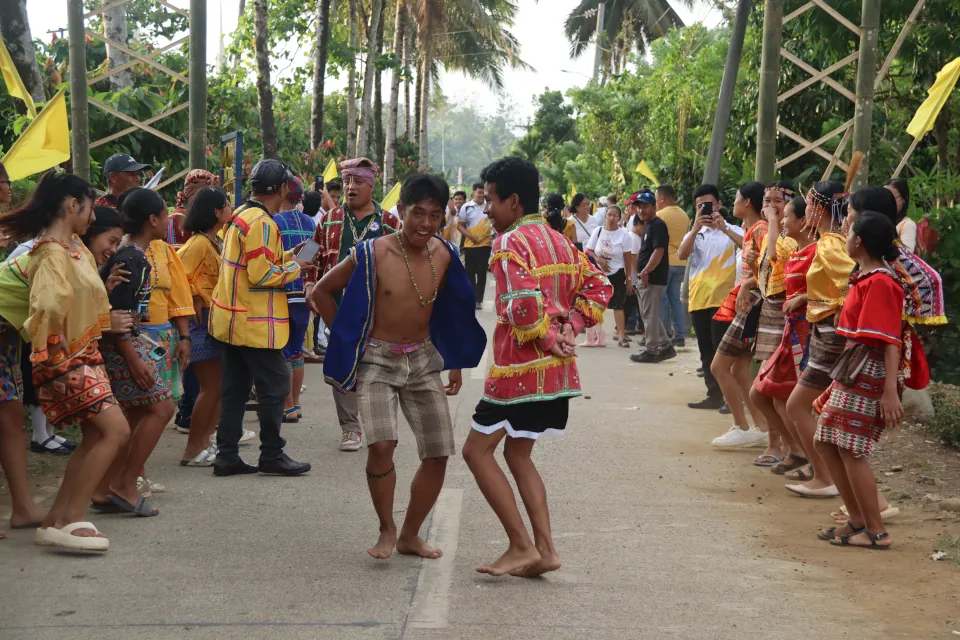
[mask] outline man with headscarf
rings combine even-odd
[[[367,158],[358,158],[345,161],[339,165],[346,202],[328,213],[316,230],[314,239],[320,246],[315,263],[318,267],[318,272],[307,285],[307,299],[310,300],[309,292],[317,278],[321,277],[349,255],[352,248],[362,241],[397,232],[400,222],[396,215],[384,210],[372,197],[377,171],[376,165]],[[361,448],[361,430],[359,422],[356,392],[341,394],[334,389],[333,393],[342,434],[339,450],[351,452]]]

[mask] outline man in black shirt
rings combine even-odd
[[[644,224],[644,231],[636,265],[639,271],[639,301],[640,311],[646,331],[646,343],[643,352],[629,356],[632,361],[640,363],[656,363],[673,358],[677,355],[670,338],[660,320],[661,297],[668,283],[669,275],[669,259],[668,254],[669,238],[668,229],[665,222],[656,215],[656,196],[646,188],[639,193],[635,201]]]

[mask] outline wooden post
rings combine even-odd
[[[86,48],[84,22],[83,0],[69,0],[68,7],[69,58],[70,74],[71,122],[71,149],[73,173],[89,181],[90,177],[89,133],[86,72]]]
[[[771,182],[774,176],[776,153],[778,83],[784,0],[765,0],[758,107],[757,140],[755,179],[765,184]]]
[[[189,89],[189,168],[194,169],[206,169],[206,115],[207,87],[206,60],[206,0],[190,0],[190,58]]]
[[[853,181],[853,189],[859,188],[868,183],[875,78],[876,74],[878,36],[880,17],[880,0],[862,0],[861,33],[856,83],[856,106],[854,120],[853,150],[863,152],[864,159]]]

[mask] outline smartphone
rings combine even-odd
[[[708,201],[701,203],[699,210],[699,216],[712,216],[713,212],[713,202]]]
[[[296,260],[312,261],[318,253],[320,249],[320,245],[312,239],[310,239],[305,243],[296,256]]]
[[[150,358],[155,361],[161,361],[166,357],[168,352],[166,348],[157,343],[146,335],[140,337],[152,347],[148,352]]]

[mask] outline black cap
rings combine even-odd
[[[151,165],[137,162],[132,156],[123,153],[119,153],[113,155],[107,159],[103,166],[103,172],[105,177],[109,177],[110,173],[129,172],[137,172],[151,168]]]
[[[269,195],[277,192],[283,184],[293,179],[293,176],[284,164],[278,160],[272,159],[267,159],[259,162],[253,167],[249,177],[249,183],[254,193]]]

